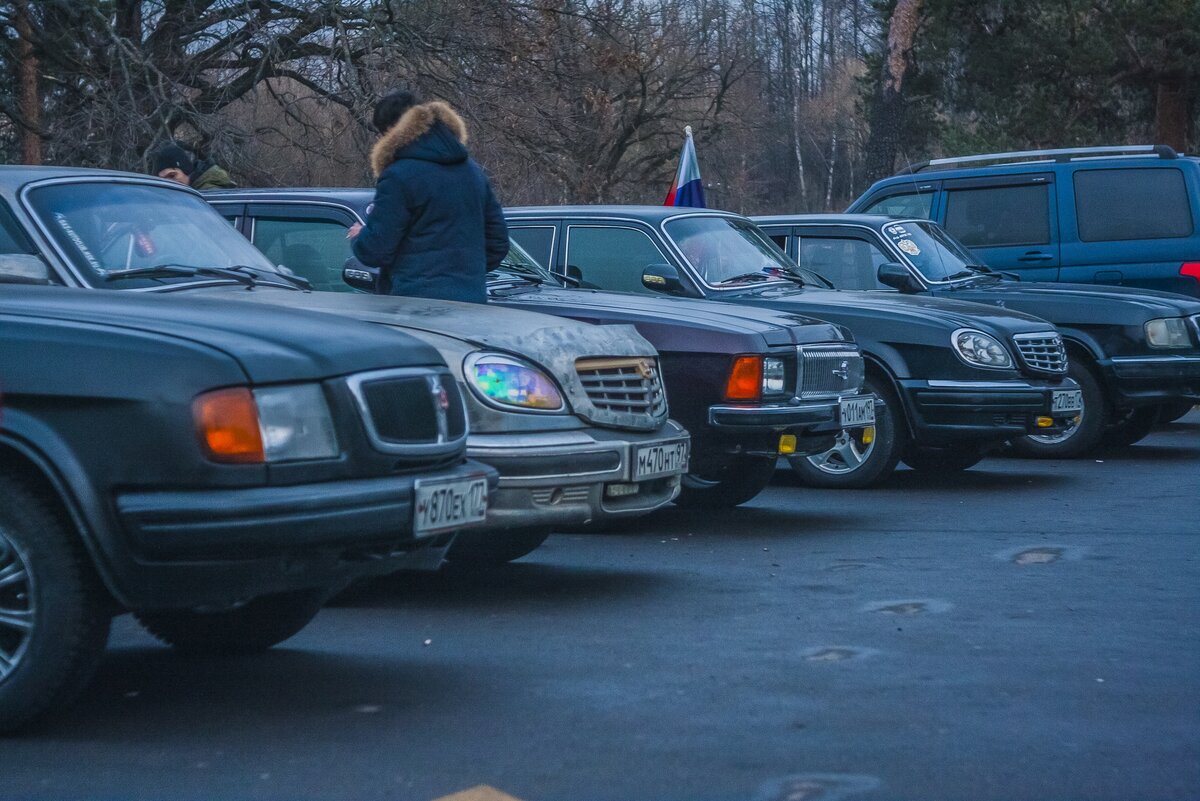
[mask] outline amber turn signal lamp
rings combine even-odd
[[[795,455],[797,448],[797,437],[792,434],[785,434],[780,436],[778,451],[780,455]]]
[[[250,390],[243,387],[213,391],[197,397],[193,403],[193,415],[199,439],[207,457],[216,462],[241,464],[266,462],[255,400]]]
[[[727,400],[757,400],[761,397],[762,383],[762,356],[740,356],[735,359],[727,384],[726,395]]]
[[[1048,428],[1053,426],[1054,422],[1053,418],[1045,416],[1040,416],[1036,418],[1036,425],[1040,428]]]

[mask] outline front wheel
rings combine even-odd
[[[980,446],[972,443],[945,447],[910,446],[903,455],[902,461],[914,470],[933,474],[963,471],[972,467],[983,459],[983,452]]]
[[[1158,423],[1162,425],[1168,424],[1176,421],[1188,414],[1195,406],[1191,401],[1177,401],[1159,406],[1159,410]]]
[[[1083,408],[1062,432],[1047,435],[1033,434],[1014,439],[1011,444],[1015,453],[1030,458],[1063,459],[1084,456],[1100,445],[1109,413],[1110,405],[1105,397],[1102,386],[1088,367],[1073,357],[1068,366],[1068,376],[1076,381],[1081,389]]]
[[[823,453],[788,457],[794,472],[801,482],[809,487],[830,488],[865,488],[878,483],[893,472],[905,443],[899,400],[881,381],[869,377],[864,384],[864,390],[873,393],[885,402],[875,404],[876,419],[874,426],[846,429],[839,433],[833,447]]]
[[[1160,407],[1152,406],[1130,410],[1117,414],[1103,433],[1102,442],[1107,447],[1123,447],[1132,445],[1143,439],[1151,433],[1158,424],[1160,417]]]
[[[775,473],[776,458],[742,456],[734,459],[728,464],[710,473],[689,473],[683,477],[681,491],[675,502],[681,507],[694,508],[732,508],[751,500],[767,487]]]
[[[259,597],[233,608],[213,611],[203,610],[142,610],[134,614],[152,636],[181,652],[196,655],[229,655],[261,652],[296,635],[314,618],[329,595],[328,590],[322,588],[289,592]]]
[[[104,596],[81,545],[63,519],[44,498],[16,480],[0,476],[0,732],[12,731],[46,712],[67,705],[86,687],[99,663],[107,641],[111,619],[105,608]]]

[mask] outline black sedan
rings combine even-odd
[[[678,502],[689,505],[728,506],[751,500],[770,482],[778,455],[822,453],[832,448],[844,425],[869,426],[875,419],[874,397],[862,392],[864,363],[850,333],[843,327],[785,311],[718,305],[679,298],[641,297],[563,287],[572,283],[541,268],[517,246],[503,265],[489,277],[489,303],[568,317],[593,324],[631,324],[659,350],[671,415],[692,434],[691,462]],[[368,189],[266,189],[208,192],[205,198],[269,257],[310,280],[317,290],[349,291],[352,285],[369,291],[374,279],[360,264],[342,270],[350,252],[345,229],[364,218],[374,193]]]
[[[873,215],[830,214],[760,217],[755,222],[802,267],[819,274],[839,289],[884,292],[966,300],[1028,312],[1054,322],[1065,339],[1070,358],[1069,373],[1083,389],[1084,409],[1077,424],[1058,434],[1028,436],[1013,442],[1016,449],[1028,455],[1058,458],[1085,454],[1099,444],[1126,445],[1145,437],[1157,421],[1178,418],[1200,400],[1200,300],[1147,289],[1087,284],[1021,282],[1014,276],[989,270],[963,245],[935,222]]]
[[[882,399],[874,424],[846,430],[828,452],[790,459],[796,473],[807,484],[830,487],[864,487],[888,475],[901,458],[914,469],[963,469],[976,463],[988,448],[1025,434],[1062,431],[1077,414],[1082,402],[1079,387],[1067,377],[1067,359],[1060,335],[1049,322],[1021,313],[975,304],[938,299],[837,292],[816,274],[797,268],[754,224],[744,217],[720,211],[643,206],[510,208],[506,213],[512,238],[545,267],[584,287],[725,301],[818,317],[852,329],[867,360],[866,388]]]

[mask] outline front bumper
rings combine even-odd
[[[899,381],[909,411],[908,420],[914,439],[922,445],[943,446],[965,441],[998,442],[1027,434],[1058,432],[1076,412],[1051,412],[1053,392],[1080,388],[1072,379],[1064,378],[1055,380],[946,381],[909,379]],[[1055,424],[1050,427],[1037,427],[1037,417],[1051,417]]]
[[[124,533],[121,543],[112,543],[106,557],[123,600],[133,608],[189,607],[236,602],[265,594],[322,586],[335,586],[363,576],[388,573],[413,563],[412,551],[449,544],[446,535],[418,539],[413,536],[415,481],[487,477],[491,488],[497,483],[494,469],[468,461],[454,467],[422,473],[302,485],[237,489],[120,492],[115,498],[116,513]]]
[[[1120,405],[1134,407],[1189,400],[1200,403],[1200,356],[1188,355],[1164,355],[1155,356],[1115,357],[1098,362],[1108,385],[1114,390]]]
[[[638,447],[691,442],[687,431],[673,421],[668,421],[655,432],[642,433],[594,428],[524,434],[470,434],[467,451],[469,456],[491,466],[499,472],[499,487],[489,495],[488,527],[495,529],[542,526],[574,526],[593,521],[639,515],[666,505],[678,495],[681,476],[686,467],[640,481],[634,480],[634,460]],[[629,494],[614,494],[618,489]]]

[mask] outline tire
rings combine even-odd
[[[674,502],[681,507],[714,509],[733,508],[754,498],[767,487],[775,473],[776,457],[755,457],[741,456],[709,475],[688,474],[683,477],[680,494]]]
[[[901,460],[914,470],[934,474],[940,474],[963,471],[972,467],[982,460],[984,455],[981,448],[974,444],[963,444],[947,447],[909,446]]]
[[[1188,401],[1178,401],[1159,406],[1159,413],[1158,424],[1163,425],[1168,424],[1176,421],[1191,412],[1195,405]]]
[[[834,448],[820,454],[789,457],[789,461],[800,482],[811,487],[841,489],[869,487],[888,477],[893,472],[908,439],[898,397],[879,379],[868,376],[863,388],[881,398],[885,402],[876,405],[876,418],[873,441],[864,447],[862,440],[865,428],[849,429],[840,433]]]
[[[54,504],[21,482],[0,475],[0,601],[0,733],[14,730],[48,712],[63,708],[73,702],[92,679],[107,643],[111,619],[106,606],[107,599],[90,563],[90,559],[73,530],[56,510]]]
[[[540,528],[531,528],[481,532],[459,532],[446,555],[447,560],[456,564],[501,565],[515,560],[527,555],[544,543],[551,533],[550,529]]]
[[[259,653],[298,634],[316,616],[329,594],[328,589],[318,588],[258,597],[234,608],[220,611],[185,610],[138,610],[134,615],[155,638],[181,652],[194,655],[225,655]]]
[[[1148,436],[1158,424],[1160,417],[1160,407],[1153,406],[1130,410],[1122,414],[1114,415],[1115,419],[1104,431],[1101,442],[1105,447],[1123,447],[1132,445]]]
[[[1068,376],[1076,381],[1082,392],[1083,408],[1076,424],[1061,434],[1049,435],[1026,435],[1012,441],[1013,451],[1019,455],[1032,458],[1059,459],[1074,458],[1087,455],[1100,445],[1111,407],[1098,380],[1090,369],[1077,358],[1073,356],[1068,366]]]

